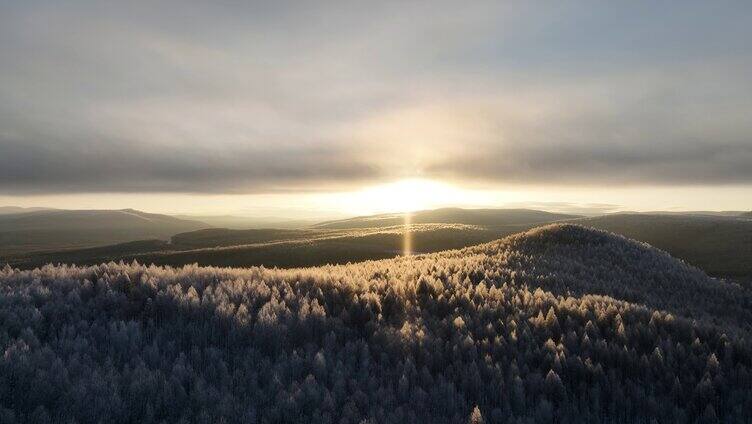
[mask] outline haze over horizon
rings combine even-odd
[[[0,205],[35,206],[80,209],[130,208],[165,213],[274,215],[283,218],[343,216],[444,207],[528,207],[560,211],[751,210],[752,193],[752,51],[752,4],[695,2],[607,4],[585,1],[560,4],[477,2],[470,7],[451,2],[387,2],[364,5],[348,3],[203,4],[199,2],[117,3],[3,2],[0,12]]]

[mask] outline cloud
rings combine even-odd
[[[545,94],[519,93],[512,100],[472,106],[475,110],[484,111],[484,121],[470,128],[476,135],[462,144],[463,150],[431,164],[425,171],[426,176],[492,182],[508,185],[521,184],[538,184],[590,186],[616,185],[716,185],[752,183],[752,122],[744,116],[751,106],[752,90],[745,82],[747,77],[724,73],[728,88],[737,92],[725,95],[717,88],[702,87],[704,76],[688,78],[677,74],[655,78],[638,75],[626,79],[612,78],[595,86],[579,85],[574,90],[549,85]]]
[[[383,2],[365,9],[349,3],[297,5],[215,4],[166,2],[138,4],[70,3],[64,9],[54,2],[7,2],[0,6],[0,187],[0,193],[171,192],[238,193],[325,190],[405,177],[428,177],[506,185],[695,185],[752,184],[752,122],[747,118],[752,106],[752,60],[746,44],[752,33],[748,8],[683,2],[681,8],[637,3],[615,7],[588,1],[551,7],[483,1],[464,8],[453,2]]]
[[[501,151],[487,152],[481,155],[456,158],[432,167],[426,174],[438,177],[457,177],[510,184],[536,184],[602,186],[606,184],[629,185],[695,185],[752,184],[752,172],[749,165],[752,161],[752,147],[747,143],[719,145],[697,145],[683,146],[679,149],[675,146],[636,147],[630,148],[593,145],[569,145],[538,147],[514,147]]]
[[[373,178],[376,170],[368,164],[347,156],[343,150],[316,146],[287,149],[257,149],[241,147],[219,152],[205,149],[180,150],[115,143],[107,143],[94,150],[85,141],[75,144],[66,142],[63,150],[54,145],[32,145],[4,140],[0,145],[0,179],[4,191],[11,194],[28,194],[86,192],[167,192],[246,193],[320,190],[319,184],[335,187],[343,181],[353,182],[366,181]]]

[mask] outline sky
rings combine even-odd
[[[752,210],[752,2],[458,2],[430,1],[389,2],[234,2],[152,1],[148,2],[0,1],[0,205],[76,208],[131,208],[167,213],[327,216],[359,214],[449,206],[482,207],[534,207],[557,210]]]

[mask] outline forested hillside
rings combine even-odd
[[[718,216],[683,214],[670,215],[662,214],[611,214],[598,217],[587,218],[573,221],[584,225],[609,231],[642,241],[669,252],[674,256],[687,261],[714,276],[752,279],[752,220],[733,216]]]
[[[474,248],[349,265],[287,270],[186,267],[176,268],[108,263],[90,267],[48,266],[32,271],[0,270],[0,421],[11,423],[76,422],[80,423],[247,422],[575,423],[585,422],[748,423],[752,409],[752,347],[749,342],[752,294],[739,286],[715,280],[651,247],[600,231],[569,225],[553,225]]]

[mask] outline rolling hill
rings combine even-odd
[[[280,229],[271,228],[261,229],[233,230],[225,228],[211,228],[177,234],[171,237],[171,244],[175,246],[179,246],[187,248],[205,248],[222,247],[255,244],[286,240],[293,240],[310,239],[319,236],[324,236],[328,234],[340,234],[343,232],[308,230]]]
[[[212,228],[175,234],[168,243],[146,240],[139,244],[115,245],[92,248],[0,255],[1,261],[22,268],[31,268],[49,263],[93,264],[112,260],[129,262],[135,259],[141,262],[176,266],[194,263],[206,266],[253,266],[302,267],[390,258],[404,252],[406,239],[410,240],[412,253],[428,253],[471,246],[527,230],[542,224],[536,221],[547,219],[555,221],[576,223],[617,233],[655,246],[702,269],[711,275],[744,281],[752,280],[752,221],[741,217],[700,214],[632,213],[611,214],[597,217],[576,217],[529,210],[477,210],[443,209],[413,213],[410,226],[405,227],[404,215],[382,215],[330,222],[303,229],[269,229],[235,230]],[[164,240],[170,236],[163,233],[161,237],[153,236]]]
[[[465,247],[497,239],[500,233],[480,227],[455,224],[417,224],[410,227],[408,232],[404,226],[342,230],[242,230],[210,229],[178,234],[173,236],[170,243],[152,240],[92,248],[4,256],[2,261],[15,267],[32,268],[51,263],[93,264],[111,261],[137,261],[149,264],[178,266],[195,263],[206,266],[229,266],[236,267],[259,266],[291,268],[390,258],[405,253],[405,239],[410,239],[410,251],[422,253]]]
[[[459,209],[455,208],[412,213],[410,227],[405,227],[404,215],[382,215],[327,222],[304,229],[263,229],[235,230],[224,228],[211,228],[175,234],[168,244],[145,241],[140,244],[105,246],[98,248],[70,249],[35,253],[5,254],[1,260],[16,267],[30,268],[50,263],[96,264],[103,261],[136,260],[141,262],[175,266],[196,263],[207,266],[231,266],[235,267],[254,266],[301,267],[389,258],[404,252],[406,236],[410,239],[412,252],[425,253],[465,247],[489,241],[547,223],[573,216],[523,209]],[[134,246],[142,246],[142,251],[135,250]]]
[[[150,238],[167,239],[174,234],[209,227],[201,222],[178,219],[167,215],[153,214],[130,209],[121,210],[46,210],[0,215],[0,254],[20,253],[45,250],[66,249],[110,244]]]
[[[90,267],[48,266],[32,271],[0,270],[0,340],[5,353],[0,359],[0,414],[4,422],[74,421],[81,423],[110,422],[489,422],[493,423],[612,422],[747,422],[752,405],[752,347],[749,342],[752,313],[752,292],[737,285],[719,281],[655,248],[612,234],[575,225],[558,224],[466,249],[347,265],[287,270],[186,267],[176,268],[109,263]]]

